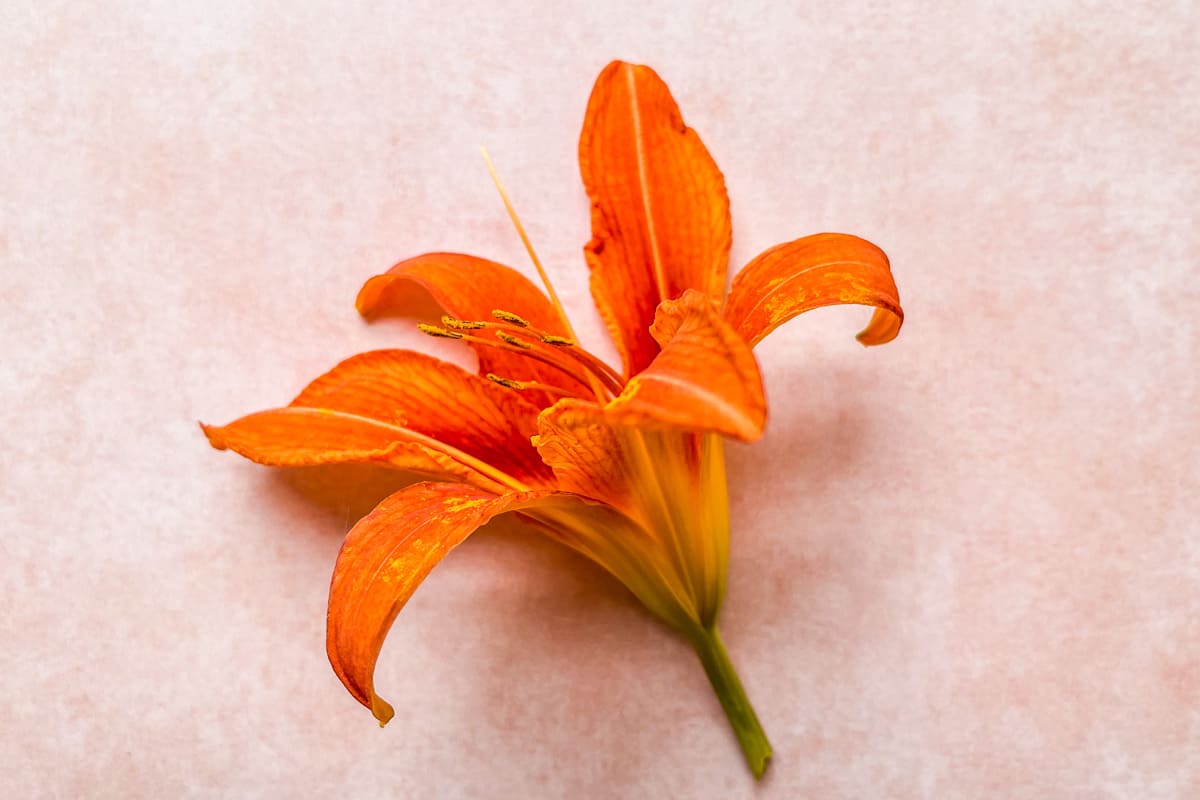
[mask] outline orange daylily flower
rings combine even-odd
[[[433,478],[390,495],[350,530],[336,562],[329,598],[327,649],[333,669],[351,694],[385,724],[395,712],[375,691],[373,672],[382,644],[398,612],[433,567],[474,531],[499,514],[517,513],[537,530],[586,556],[623,583],[651,612],[685,637],[697,651],[755,775],[760,777],[772,750],[721,642],[716,626],[726,586],[730,532],[722,438],[751,441],[763,434],[767,404],[752,347],[782,322],[818,306],[849,303],[873,306],[875,314],[858,338],[865,346],[885,343],[897,335],[903,317],[887,257],[877,246],[851,235],[824,233],[778,245],[750,261],[725,289],[732,225],[723,177],[697,134],[686,126],[666,84],[649,68],[615,61],[601,72],[589,101],[579,149],[583,181],[592,202],[592,239],[585,248],[593,296],[624,362],[619,372],[581,347],[547,280],[548,295],[507,266],[467,255],[435,253],[412,258],[367,281],[356,302],[367,319],[406,312],[415,293],[428,292],[446,311],[442,326],[421,326],[428,333],[468,343],[479,359],[479,375],[411,350],[384,350],[355,355],[312,383],[288,406],[247,416],[222,427],[203,426],[212,445],[272,466],[370,462],[411,470]]]

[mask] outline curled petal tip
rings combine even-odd
[[[214,449],[223,450],[227,449],[227,445],[223,436],[221,436],[221,426],[208,425],[202,422],[197,422],[200,428]]]
[[[856,337],[857,341],[866,347],[876,346],[888,343],[897,337],[903,322],[902,312],[897,312],[887,308],[877,308],[868,324]]]
[[[845,234],[823,233],[805,237],[773,247],[751,260],[734,279],[725,308],[725,317],[752,347],[781,324],[800,314],[819,307],[846,304],[873,306],[876,310],[871,322],[858,336],[858,341],[867,346],[887,343],[898,334],[902,319],[899,295],[891,273],[889,259],[879,247],[859,237]]]
[[[380,728],[385,727],[391,720],[394,716],[394,709],[389,703],[372,692],[371,701],[371,709],[372,713],[378,721]]]

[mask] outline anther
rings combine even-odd
[[[521,327],[529,327],[529,323],[524,319],[516,314],[498,309],[494,309],[491,315],[500,320]]]
[[[574,340],[564,337],[549,334],[541,335],[541,342],[554,346],[563,347],[571,347],[576,344]]]
[[[482,322],[461,320],[447,316],[442,316],[441,321],[446,328],[457,330],[478,330],[486,327],[486,323]]]
[[[417,325],[419,331],[428,335],[439,338],[459,339],[463,338],[463,334],[435,326],[422,323]]]
[[[496,334],[499,339],[507,344],[518,348],[527,350],[532,349],[532,346],[528,343],[502,331],[496,331]]]
[[[522,382],[501,377],[493,373],[489,373],[486,375],[487,379],[507,388],[518,390],[523,390],[527,387]]]

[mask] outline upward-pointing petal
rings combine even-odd
[[[592,273],[592,293],[621,354],[629,375],[647,367],[659,349],[648,330],[658,305],[694,288],[718,300],[723,297],[731,236],[728,199],[722,174],[695,131],[686,126],[668,87],[651,68],[613,61],[598,77],[589,102],[579,148],[581,174],[592,203],[592,239],[584,250]]]

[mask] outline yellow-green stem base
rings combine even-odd
[[[724,711],[729,720],[750,768],[756,779],[760,779],[764,773],[772,753],[772,748],[748,698],[714,624],[691,638],[691,643],[696,651]]]

